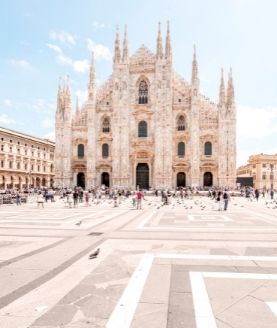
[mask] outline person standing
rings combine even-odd
[[[224,207],[224,211],[226,211],[228,206],[228,203],[230,199],[230,195],[228,191],[226,189],[223,194]]]
[[[43,209],[44,207],[44,198],[42,194],[43,193],[39,193],[37,197],[37,206],[39,209],[40,204]]]
[[[136,194],[137,208],[138,209],[142,209],[142,202],[143,194],[141,190],[138,190]]]
[[[16,206],[21,205],[21,196],[19,192],[17,192],[16,197],[16,203],[18,205]]]
[[[274,191],[275,190],[271,189],[270,194],[271,200],[275,199],[274,198]]]
[[[260,194],[260,193],[258,189],[256,189],[255,192],[255,197],[257,202],[258,202]]]
[[[75,189],[73,193],[73,202],[74,208],[78,206],[78,199],[79,195],[77,190]]]
[[[216,201],[218,204],[218,211],[221,211],[222,209],[222,192],[220,191],[219,190],[216,197]]]

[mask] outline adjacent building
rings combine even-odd
[[[221,186],[236,187],[236,110],[232,74],[230,70],[226,91],[222,71],[219,88],[219,101],[215,103],[201,93],[196,52],[194,48],[192,66],[191,83],[186,81],[174,71],[172,63],[172,54],[170,30],[168,26],[164,45],[159,25],[155,53],[143,45],[130,57],[127,33],[126,28],[122,45],[118,30],[115,38],[112,74],[101,87],[96,88],[96,76],[93,57],[90,68],[87,101],[80,107],[77,102],[75,113],[73,112],[70,88],[68,84],[59,87],[57,98],[56,123],[55,182],[56,187],[67,186],[80,186],[87,188],[101,185],[134,188],[174,188],[182,186],[196,186],[200,187]]]
[[[52,141],[31,136],[23,133],[0,127],[0,189],[19,189],[41,187],[52,187],[54,183],[54,153],[55,145]]]
[[[253,155],[249,157],[247,165],[241,166],[237,169],[237,177],[252,177],[253,181],[253,187],[256,189],[263,189],[268,190],[272,189],[277,190],[277,154],[273,155],[260,153],[262,154]]]

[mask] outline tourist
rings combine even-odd
[[[257,202],[258,202],[260,194],[260,193],[258,189],[256,189],[255,192],[255,197]]]
[[[17,206],[20,205],[21,205],[21,196],[19,192],[17,192],[16,195],[16,202]]]
[[[37,197],[37,206],[39,209],[40,204],[43,209],[44,207],[44,198],[42,194],[40,193],[42,192],[40,192]]]
[[[142,199],[144,196],[142,191],[140,190],[138,190],[136,194],[137,209],[142,209]]]
[[[226,211],[228,206],[228,203],[230,199],[230,195],[228,191],[227,192],[226,188],[223,194],[224,207],[224,211]]]
[[[73,193],[74,208],[78,206],[78,199],[79,195],[77,189],[75,189]]]
[[[218,211],[221,211],[222,209],[222,192],[220,191],[219,190],[216,197],[216,201],[218,205]]]

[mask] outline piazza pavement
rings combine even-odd
[[[87,328],[91,327],[124,328],[277,328],[277,205],[268,199],[250,202],[240,197],[233,197],[227,211],[218,211],[217,204],[208,197],[195,196],[192,200],[172,198],[170,205],[162,206],[160,197],[147,196],[141,211],[134,209],[130,198],[123,201],[117,208],[110,199],[87,205],[82,203],[76,208],[70,208],[59,198],[53,203],[46,203],[44,208],[38,208],[34,199],[20,206],[0,205],[0,328]],[[98,257],[89,260],[89,255],[99,249]]]

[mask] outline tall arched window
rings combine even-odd
[[[139,121],[138,128],[138,137],[147,137],[147,123],[145,121],[141,121],[140,123]]]
[[[177,131],[185,131],[185,117],[182,115],[180,115],[177,121]]]
[[[177,153],[179,157],[184,157],[185,155],[185,143],[183,142],[179,142],[178,145],[177,149]]]
[[[204,154],[208,156],[211,156],[212,154],[212,143],[210,142],[205,142],[204,147]]]
[[[102,157],[104,157],[104,158],[109,156],[109,145],[105,143],[105,144],[102,145]]]
[[[139,84],[139,104],[147,104],[148,102],[148,86],[146,81],[145,80],[141,80]]]
[[[102,128],[102,132],[105,133],[109,133],[110,131],[110,122],[109,118],[104,118]]]
[[[77,155],[79,158],[84,157],[84,145],[82,144],[78,144],[77,151]]]

